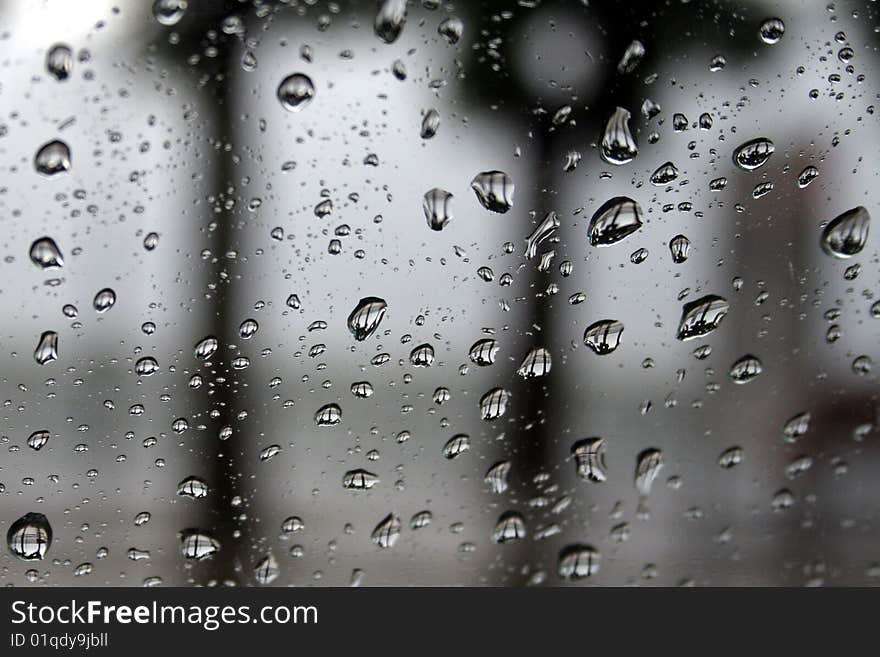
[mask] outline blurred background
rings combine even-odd
[[[819,247],[828,221],[855,206],[877,207],[878,16],[876,2],[604,2],[532,0],[374,2],[170,0],[129,2],[8,1],[0,4],[0,240],[1,531],[29,512],[45,514],[53,539],[42,559],[21,560],[9,546],[0,558],[0,584],[16,586],[289,585],[867,585],[880,577],[877,432],[878,250],[874,234],[852,259],[834,259]],[[641,204],[640,229],[607,249],[589,244],[589,220],[603,203],[622,195]],[[729,312],[716,331],[690,341],[675,339],[683,306],[712,293],[728,300]],[[617,106],[628,110],[638,156],[621,166],[599,157],[603,130]],[[497,214],[480,205],[470,181],[481,171],[504,171],[516,185],[511,210]],[[373,296],[388,304],[375,333],[356,342],[345,322],[361,298]],[[580,478],[571,447],[591,436],[604,438],[605,481]],[[584,345],[584,329],[605,318],[624,324],[619,348],[600,356]],[[733,166],[734,149],[761,136],[776,147],[766,164],[750,172]],[[278,101],[279,83],[295,72],[310,77],[313,97],[294,112]],[[36,171],[37,152],[54,139],[70,148],[69,170],[49,177]],[[442,231],[430,230],[422,205],[432,188],[449,191],[452,219]],[[180,538],[196,528],[220,550],[207,560],[186,559]],[[30,259],[32,242],[50,236],[63,255],[63,267],[43,268]],[[553,366],[544,376],[525,379],[516,373],[527,352],[546,348]],[[663,463],[648,493],[635,482],[639,456],[658,449]],[[481,420],[480,398],[495,387],[509,393],[505,414]],[[44,331],[58,332],[58,358],[39,366],[33,351]],[[598,564],[587,577],[566,577],[563,558],[574,550]],[[745,354],[758,358],[762,372],[738,386],[728,372]],[[395,5],[406,5],[406,22],[396,37],[374,26]],[[559,226],[527,257],[527,238],[551,211]],[[362,469],[379,479],[368,491],[345,488],[344,475]],[[468,354],[483,339],[496,340],[494,363],[481,366]],[[786,422],[808,412],[808,429],[793,442],[784,440]],[[329,403],[342,409],[338,424],[318,427],[315,414]],[[686,262],[674,263],[669,243],[680,234],[691,242]],[[674,162],[679,177],[656,186],[650,176],[665,162]],[[180,483],[195,476],[208,486],[204,497],[179,494]],[[410,353],[425,343],[435,351],[431,367],[414,366]],[[201,361],[193,350],[205,336],[217,337],[218,352]],[[390,515],[396,538],[383,548],[373,534]],[[448,459],[443,446],[464,433],[471,449]],[[116,292],[114,306],[99,313],[94,296],[105,287]],[[422,136],[429,110],[440,116],[434,137]],[[27,445],[36,430],[51,436],[39,451]],[[797,181],[808,165],[819,173],[806,187]],[[351,385],[367,381],[373,395],[356,397]],[[636,39],[645,53],[620,64]],[[508,541],[492,539],[503,516]]]

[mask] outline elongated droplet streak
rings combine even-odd
[[[58,359],[58,334],[53,331],[44,331],[41,336],[34,352],[34,358],[38,365],[42,365]]]
[[[633,160],[638,155],[638,147],[630,131],[629,122],[631,115],[629,111],[618,106],[612,115],[607,121],[600,145],[600,152],[603,160],[612,165],[623,165]]]
[[[540,244],[546,240],[552,238],[561,224],[557,214],[550,210],[526,239],[527,244],[525,252],[525,256],[528,260],[534,258],[537,253],[537,249]]]

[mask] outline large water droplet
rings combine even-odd
[[[440,116],[437,110],[433,109],[429,109],[425,114],[422,121],[420,132],[421,139],[430,139],[434,137],[439,129],[440,121]]]
[[[641,207],[636,201],[628,197],[621,196],[612,198],[601,206],[592,216],[588,230],[588,237],[592,246],[610,246],[622,240],[636,231],[641,227]]]
[[[826,253],[837,258],[846,259],[861,252],[867,242],[870,223],[870,215],[864,207],[860,206],[843,213],[828,223],[822,233],[821,240],[821,246]]]
[[[52,529],[46,516],[40,513],[27,513],[12,523],[7,534],[7,543],[11,553],[20,559],[26,561],[42,560],[49,549],[52,541]]]
[[[188,497],[194,499],[199,499],[204,498],[208,495],[209,489],[207,482],[199,477],[194,476],[190,476],[178,483],[177,490],[177,495],[183,497]]]
[[[31,261],[44,269],[62,267],[64,263],[63,257],[57,245],[53,239],[49,237],[43,237],[34,241],[31,246],[29,252]]]
[[[219,347],[219,339],[212,335],[208,335],[197,343],[194,348],[194,356],[202,360],[207,360],[213,356],[217,351]]]
[[[47,53],[46,58],[46,68],[48,73],[58,81],[66,80],[70,75],[73,65],[73,53],[70,47],[65,44],[56,44],[51,47]]]
[[[45,144],[38,150],[34,159],[34,166],[37,172],[45,176],[49,177],[68,172],[71,167],[71,154],[70,149],[65,142],[58,140],[54,140]]]
[[[508,461],[500,461],[491,466],[486,473],[484,477],[484,482],[489,485],[491,491],[496,494],[502,494],[507,490],[508,486],[507,478],[511,468],[511,463]]]
[[[465,434],[457,434],[451,438],[444,444],[443,453],[444,457],[451,460],[459,456],[470,449],[471,445],[470,437]]]
[[[184,558],[196,561],[202,561],[210,558],[220,551],[221,545],[219,541],[207,531],[198,529],[186,529],[181,532],[181,553]]]
[[[46,331],[42,333],[37,346],[34,352],[34,358],[38,365],[42,365],[58,359],[58,334],[53,331]]]
[[[114,290],[110,288],[104,288],[96,294],[93,300],[93,306],[96,311],[102,314],[112,308],[116,301],[116,294]]]
[[[582,479],[600,483],[606,481],[607,475],[605,461],[605,440],[600,437],[594,437],[577,441],[572,447],[572,454],[575,460],[577,475]]]
[[[494,170],[482,172],[476,175],[471,182],[471,186],[482,206],[493,212],[500,213],[507,213],[513,206],[514,184],[509,175],[504,172]]]
[[[482,396],[479,403],[481,419],[489,421],[496,419],[504,415],[511,395],[508,391],[503,388],[493,388]]]
[[[494,364],[499,347],[496,340],[488,338],[475,342],[471,347],[468,354],[471,361],[480,366],[488,366]]]
[[[383,549],[391,548],[396,543],[401,531],[401,520],[396,514],[390,513],[375,527],[371,535],[371,540],[378,546]]]
[[[383,298],[369,296],[361,299],[348,317],[347,324],[349,330],[357,341],[363,341],[375,332],[383,318],[388,305]]]
[[[452,194],[444,190],[438,188],[434,188],[425,193],[423,200],[423,209],[428,225],[432,230],[439,231],[443,229],[453,218],[451,207]]]
[[[517,374],[522,377],[528,379],[544,376],[550,372],[552,363],[551,353],[546,348],[540,347],[535,347],[530,350],[523,359],[517,370]]]
[[[453,16],[442,21],[438,26],[438,33],[445,38],[448,43],[452,45],[457,44],[462,35],[464,26],[462,21],[457,17]]]
[[[258,584],[263,585],[268,585],[277,579],[280,574],[280,567],[272,552],[260,559],[254,567],[254,577]]]
[[[663,466],[663,453],[658,449],[650,448],[641,452],[638,457],[636,466],[634,483],[639,496],[643,498],[649,495],[654,482]]]
[[[492,534],[492,541],[499,544],[503,544],[517,541],[526,537],[526,526],[522,515],[517,512],[510,511],[502,514],[494,527]]]
[[[291,112],[299,112],[310,104],[315,94],[315,89],[311,79],[307,75],[300,73],[295,73],[284,78],[277,88],[277,97],[282,106],[287,110]]]
[[[749,171],[759,168],[766,163],[774,152],[775,148],[774,144],[768,138],[760,137],[748,141],[740,145],[733,153],[733,162],[740,168],[744,170]]]
[[[795,415],[784,423],[782,432],[784,441],[790,443],[795,442],[808,432],[811,419],[811,413],[805,412]]]
[[[760,38],[764,43],[772,45],[777,43],[782,37],[785,31],[785,26],[783,21],[778,18],[771,18],[764,21],[761,25],[759,31]]]
[[[36,451],[38,451],[48,443],[51,435],[48,430],[38,430],[31,433],[27,440],[28,446]]]
[[[344,474],[342,481],[343,488],[354,490],[368,490],[374,487],[380,480],[378,476],[370,472],[363,469],[355,469],[349,471]]]
[[[626,49],[617,67],[617,71],[622,74],[628,74],[633,72],[638,66],[642,60],[646,52],[644,45],[638,40],[633,40]]]
[[[600,150],[602,158],[611,165],[622,165],[631,161],[638,155],[638,147],[630,131],[628,123],[631,116],[629,111],[618,106],[608,120],[602,137]]]
[[[172,26],[179,22],[185,13],[188,5],[187,0],[155,0],[152,7],[152,12],[156,21],[165,26]]]
[[[729,311],[729,303],[723,298],[716,295],[707,295],[699,299],[684,305],[680,322],[677,333],[677,339],[684,341],[705,335],[716,329]]]
[[[411,351],[410,356],[410,361],[413,366],[418,367],[428,367],[432,365],[435,357],[434,349],[431,344],[426,343],[418,346]]]
[[[315,414],[315,421],[318,427],[326,427],[338,425],[341,421],[342,417],[342,412],[340,406],[334,403],[330,403],[321,407]]]
[[[563,579],[575,581],[588,577],[598,572],[600,555],[596,549],[588,545],[576,544],[565,547],[560,553],[557,568],[558,576]]]
[[[757,377],[763,370],[761,361],[756,357],[750,354],[747,354],[735,362],[730,368],[729,375],[735,384],[745,384]]]
[[[397,40],[405,24],[407,15],[407,0],[382,0],[378,7],[374,22],[374,29],[377,36],[384,42],[388,44],[392,43]]]
[[[621,322],[611,319],[604,319],[591,324],[585,331],[584,336],[584,343],[594,352],[599,355],[606,355],[612,353],[619,345],[624,326]]]
[[[675,165],[671,161],[667,161],[654,171],[650,178],[651,183],[656,186],[663,186],[673,181],[678,178],[679,172]]]

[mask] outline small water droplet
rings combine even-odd
[[[471,186],[482,206],[488,210],[498,213],[507,213],[512,207],[515,188],[512,180],[509,175],[501,171],[492,170],[479,173],[471,180]]]
[[[578,441],[572,445],[571,451],[575,461],[577,475],[582,479],[600,483],[607,480],[607,469],[605,463],[605,440],[600,437],[593,437]]]
[[[44,269],[63,267],[64,263],[63,257],[57,245],[53,239],[49,237],[43,237],[34,241],[31,246],[29,253],[31,261]]]
[[[73,53],[70,47],[65,44],[55,44],[48,51],[46,57],[46,68],[48,73],[58,81],[64,81],[69,77],[73,67]]]
[[[736,166],[746,171],[752,171],[764,165],[775,151],[775,146],[768,138],[760,137],[747,141],[734,150],[733,155],[733,160]]]
[[[846,259],[861,252],[867,242],[870,223],[870,215],[864,207],[859,206],[841,214],[834,219],[824,228],[821,238],[821,246],[826,253],[837,258]]]
[[[38,150],[34,160],[34,166],[37,172],[44,176],[49,177],[68,172],[71,167],[71,154],[69,146],[65,142],[58,140],[54,140],[45,144]]]
[[[425,193],[423,200],[423,209],[428,225],[432,230],[439,231],[443,229],[453,218],[451,207],[452,194],[444,190],[438,188],[434,188]]]
[[[58,334],[53,331],[46,331],[42,333],[37,346],[34,352],[34,358],[38,365],[42,365],[58,359]]]

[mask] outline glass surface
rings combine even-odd
[[[654,2],[361,0],[75,2],[9,0],[0,4],[0,249],[0,399],[0,528],[8,539],[0,560],[0,586],[258,585],[867,585],[880,578],[877,478],[878,246],[869,224],[878,204],[878,10],[875,2]]]

